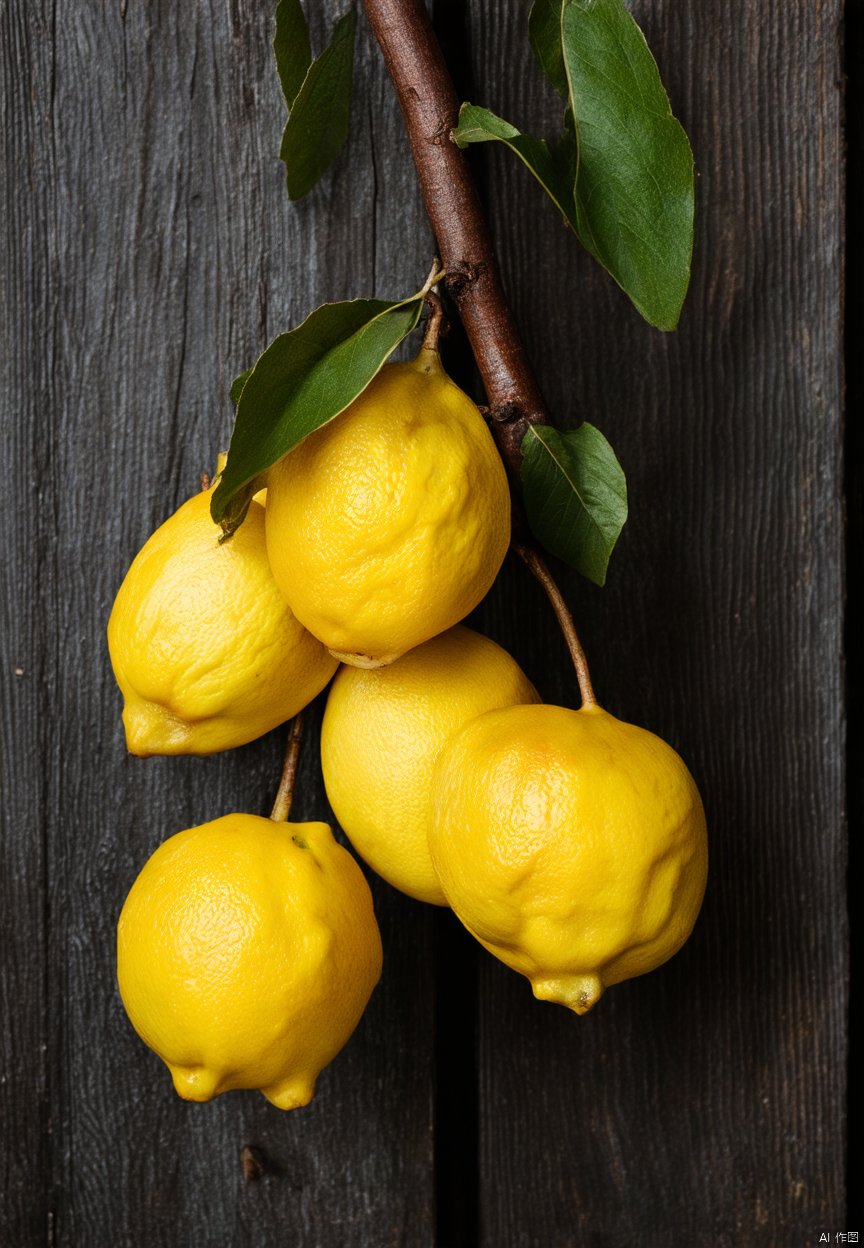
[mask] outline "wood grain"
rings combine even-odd
[[[0,352],[2,432],[12,476],[11,509],[20,522],[11,524],[0,553],[2,644],[0,691],[3,748],[0,755],[3,833],[0,843],[3,929],[0,986],[0,1041],[3,1057],[0,1104],[3,1140],[0,1242],[30,1244],[44,1241],[50,1210],[51,1113],[47,1051],[46,960],[49,935],[47,830],[50,806],[48,767],[38,765],[51,740],[45,710],[49,704],[53,671],[40,643],[50,602],[54,560],[48,541],[43,504],[48,489],[46,454],[38,425],[52,390],[50,359],[50,281],[44,249],[53,169],[38,110],[26,106],[26,101],[46,97],[50,76],[50,50],[39,38],[43,5],[33,5],[28,23],[20,11],[0,10],[0,62],[4,82],[17,81],[16,99],[5,99],[0,130],[3,169],[20,171],[15,195],[4,195],[0,276],[0,319],[5,347]]]
[[[180,8],[164,1],[10,0],[0,8],[2,91],[1,419],[13,479],[2,551],[2,897],[1,1248],[176,1248],[181,1244],[308,1248],[654,1248],[806,1245],[843,1228],[846,955],[841,690],[841,0],[632,2],[697,152],[699,207],[694,285],[677,335],[651,331],[563,228],[531,178],[503,152],[474,150],[509,297],[556,422],[594,421],[612,440],[629,475],[632,514],[603,592],[562,572],[602,703],[660,733],[684,754],[705,793],[712,839],[712,877],[694,940],[663,970],[612,990],[586,1019],[532,1001],[527,984],[486,955],[453,920],[373,884],[385,945],[385,976],[355,1037],[325,1074],[310,1108],[284,1115],[250,1092],[186,1106],[126,1021],[114,984],[114,924],[125,894],[150,852],[170,833],[236,808],[266,813],[280,773],[281,734],[213,759],[134,760],[126,756],[103,630],[122,573],[149,533],[192,490],[230,434],[229,383],[273,337],[325,300],[412,292],[427,273],[433,251],[394,97],[368,30],[361,27],[352,144],[307,201],[288,203],[277,153],[284,111],[270,57],[271,7],[205,0]],[[436,0],[464,94],[528,129],[553,131],[556,105],[530,61],[520,0]],[[474,621],[510,648],[549,701],[573,702],[576,688],[550,611],[525,570],[510,561]],[[304,752],[296,795],[297,818],[327,815],[315,750]],[[307,4],[319,49],[340,4]],[[255,1148],[262,1175],[244,1182],[242,1148]]]
[[[709,817],[713,866],[703,914],[690,945],[656,975],[611,990],[591,1016],[581,1020],[531,1001],[529,987],[489,959],[481,964],[480,1047],[482,1242],[491,1246],[815,1243],[822,1228],[844,1229],[844,1037],[846,990],[841,672],[841,223],[839,6],[835,4],[688,5],[633,4],[693,142],[700,182],[695,277],[679,333],[665,337],[644,326],[617,289],[566,236],[525,226],[525,210],[545,211],[535,188],[495,152],[487,195],[508,289],[555,420],[570,426],[588,418],[610,437],[628,473],[632,512],[604,593],[565,575],[601,702],[615,713],[658,731],[684,755],[703,789]],[[551,127],[556,105],[522,48],[523,13],[484,6],[473,11],[476,99],[520,126]],[[549,675],[540,688],[554,699],[565,680]]]
[[[56,1245],[298,1244],[428,1245],[432,1238],[432,935],[429,913],[376,884],[376,900],[386,947],[386,976],[350,1045],[321,1079],[316,1101],[305,1111],[284,1115],[253,1094],[234,1093],[200,1108],[180,1103],[160,1062],[142,1046],[124,1017],[114,983],[114,925],[125,894],[150,852],[172,832],[235,808],[267,812],[280,773],[281,735],[213,759],[135,760],[127,757],[103,633],[110,606],[127,564],[149,533],[197,484],[230,433],[229,383],[275,335],[327,299],[414,291],[428,270],[432,249],[395,111],[368,38],[362,45],[353,148],[309,200],[291,207],[276,154],[284,113],[270,56],[271,16],[266,7],[128,2],[122,5],[66,4],[62,14],[17,3],[6,8],[11,97],[27,128],[3,127],[21,202],[9,224],[8,328],[16,335],[8,397],[21,487],[15,540],[7,550],[12,585],[22,592],[7,653],[28,670],[14,684],[16,748],[7,761],[11,905],[20,935],[5,992],[12,1061],[4,1087],[10,1197],[2,1212],[4,1245],[45,1243],[50,1206]],[[315,749],[304,760],[296,816],[327,815]],[[244,1184],[239,1152],[251,1143],[267,1161],[260,1181]],[[336,5],[318,13],[316,36],[334,18]]]

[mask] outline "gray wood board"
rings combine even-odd
[[[150,852],[171,833],[234,809],[267,813],[281,768],[282,734],[214,759],[134,760],[124,751],[119,698],[107,658],[104,629],[114,594],[133,555],[156,525],[193,491],[231,432],[228,386],[274,336],[324,300],[415,290],[425,276],[433,250],[386,77],[367,35],[361,39],[353,151],[307,202],[291,207],[277,155],[284,110],[270,55],[271,6],[140,4],[97,6],[81,1],[59,6],[5,5],[7,190],[6,326],[13,337],[5,409],[16,458],[15,532],[5,551],[10,587],[3,679],[12,685],[15,741],[3,775],[12,962],[3,993],[12,1064],[2,1085],[8,1194],[0,1213],[0,1242],[17,1246],[45,1241],[52,1210],[54,1243],[68,1245],[291,1244],[429,1244],[432,1239],[432,1075],[434,955],[430,912],[375,883],[387,961],[386,975],[349,1047],[322,1077],[315,1102],[306,1110],[283,1115],[254,1093],[232,1093],[204,1107],[179,1102],[161,1063],[132,1034],[114,985],[114,927],[125,894]],[[295,808],[297,818],[327,816],[312,721]],[[260,1148],[269,1172],[256,1183],[243,1182],[239,1150],[248,1143]],[[319,39],[338,6],[330,4],[316,23]]]
[[[843,1182],[846,976],[842,713],[841,284],[842,194],[840,4],[687,4],[644,0],[633,4],[696,151],[698,222],[693,284],[678,334],[663,336],[640,322],[619,290],[562,231],[536,227],[542,195],[500,149],[492,153],[486,191],[512,302],[557,422],[572,426],[587,418],[608,434],[628,474],[631,515],[603,592],[564,574],[601,702],[612,712],[657,731],[683,754],[701,785],[708,814],[713,864],[704,909],[692,941],[665,969],[611,991],[584,1020],[533,1002],[527,985],[489,959],[482,959],[479,1025],[482,1243],[541,1247],[816,1243],[822,1230],[845,1231]],[[473,6],[474,98],[524,128],[555,134],[556,102],[522,49],[523,14],[514,6]],[[547,700],[574,699],[573,682],[550,627],[538,621],[545,667],[531,671]]]
[[[483,953],[446,919],[373,882],[385,945],[385,976],[356,1035],[324,1076],[310,1108],[283,1115],[252,1093],[232,1093],[206,1106],[186,1106],[124,1018],[114,984],[114,923],[125,893],[149,853],[170,833],[236,808],[266,812],[280,768],[281,734],[215,759],[134,760],[126,756],[103,630],[118,582],[145,537],[191,491],[230,433],[229,384],[273,336],[328,299],[407,294],[426,275],[432,248],[390,88],[362,20],[352,146],[306,202],[289,204],[277,155],[283,110],[270,57],[270,7],[11,1],[0,9],[3,80],[3,417],[14,499],[3,549],[3,922],[2,1245],[221,1245],[429,1245],[435,1242],[434,1133],[445,1150],[479,1148],[477,1207],[439,1219],[460,1241],[496,1248],[816,1242],[820,1229],[842,1230],[846,958],[840,697],[840,3],[633,3],[696,150],[700,205],[694,285],[678,335],[652,332],[566,233],[530,178],[502,152],[476,152],[513,304],[558,422],[593,421],[610,436],[628,473],[632,515],[603,592],[562,574],[607,709],[659,732],[685,755],[704,792],[712,837],[712,874],[703,915],[690,945],[659,973],[613,989],[585,1020],[532,1001],[527,984]],[[554,129],[555,101],[536,74],[524,41],[524,4],[436,5],[471,33],[471,97],[525,127]],[[575,688],[548,608],[521,568],[508,566],[475,621],[512,649],[549,701],[573,702]],[[305,751],[296,817],[327,814],[315,750]],[[268,1173],[244,1185],[238,1153],[248,1143],[262,1151]],[[338,4],[310,8],[318,44]],[[471,1180],[437,1196],[472,1204]],[[447,1046],[435,1056],[435,1023],[445,1013]]]

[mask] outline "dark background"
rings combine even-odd
[[[9,0],[0,10],[3,100],[0,308],[6,495],[2,558],[2,1027],[0,1244],[99,1247],[193,1245],[541,1248],[802,1247],[861,1225],[845,1205],[848,942],[844,808],[860,815],[860,754],[845,792],[843,671],[843,307],[844,16],[848,26],[850,222],[861,218],[859,87],[864,10],[835,0],[637,0],[633,5],[697,155],[698,219],[693,284],[678,333],[652,331],[566,232],[530,177],[501,151],[473,151],[515,314],[558,424],[592,420],[610,437],[628,474],[632,512],[604,591],[561,571],[604,706],[661,734],[683,754],[704,791],[713,861],[703,914],[687,947],[659,972],[613,989],[587,1019],[533,1000],[526,982],[480,951],[449,914],[419,905],[372,881],[385,947],[385,975],[355,1036],[322,1078],[312,1106],[283,1115],[254,1093],[230,1093],[203,1107],[180,1102],[160,1061],[135,1038],[114,984],[114,923],[137,870],[167,835],[237,808],[266,814],[279,776],[282,734],[213,759],[136,760],[127,757],[103,630],[126,566],[151,531],[191,492],[231,433],[230,382],[272,338],[322,302],[362,295],[402,297],[420,285],[434,253],[390,85],[361,19],[351,145],[307,201],[289,203],[276,153],[284,114],[270,52],[271,6],[209,0]],[[530,129],[553,131],[557,105],[530,60],[520,0],[441,0],[433,9],[463,95]],[[548,701],[574,702],[574,681],[547,605],[521,568],[509,564],[473,622],[510,648]],[[850,421],[845,468],[850,526],[850,643],[860,633],[860,437]],[[294,816],[328,817],[315,750],[306,745]],[[847,335],[850,408],[861,398],[861,300],[849,282]],[[308,4],[319,50],[339,3]],[[239,1155],[253,1145],[265,1172],[247,1184]],[[464,346],[452,335],[449,365],[468,387]],[[850,742],[861,743],[861,699],[849,695]],[[861,1160],[851,1116],[849,1170],[854,1199]],[[848,268],[861,270],[861,250],[849,228]],[[860,677],[859,647],[849,644],[848,674]]]

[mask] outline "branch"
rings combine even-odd
[[[545,404],[506,302],[482,207],[464,154],[448,137],[458,118],[458,99],[422,0],[364,0],[369,22],[381,48],[400,103],[426,207],[446,273],[445,284],[459,311],[488,396],[490,422],[504,460],[518,481],[521,441],[529,423],[549,423]]]

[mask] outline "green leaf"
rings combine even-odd
[[[693,159],[686,133],[673,115],[659,72],[641,31],[620,0],[563,0],[561,11],[561,44],[578,138],[578,170],[575,187],[576,229],[583,244],[619,283],[648,322],[668,331],[676,327],[689,282],[693,239],[694,191]]]
[[[238,404],[244,385],[251,374],[253,370],[249,368],[235,378],[232,383],[229,392],[232,403],[236,406]]]
[[[694,193],[693,157],[686,134],[673,115],[654,60],[640,30],[620,0],[535,0],[529,18],[529,35],[540,69],[566,100],[563,135],[552,148],[484,109],[465,104],[452,138],[461,146],[498,139],[516,152],[551,197],[588,251],[608,270],[648,322],[666,331],[676,327],[689,283],[693,241]]]
[[[568,94],[568,83],[561,45],[561,10],[562,0],[534,0],[528,19],[529,38],[534,55],[540,69],[555,90],[566,99]]]
[[[554,201],[568,223],[575,221],[575,207],[571,190],[565,175],[566,166],[556,162],[545,141],[521,132],[510,124],[487,109],[464,102],[460,109],[458,125],[451,133],[451,138],[461,149],[473,143],[500,141],[516,153]]]
[[[299,0],[279,0],[276,10],[273,48],[278,72],[286,104],[290,111],[303,83],[312,59],[307,23]]]
[[[352,9],[338,21],[330,45],[311,65],[291,106],[281,143],[280,156],[286,167],[286,182],[290,198],[296,200],[311,190],[342,149],[348,134],[356,12]]]
[[[627,492],[624,474],[611,446],[598,429],[586,422],[573,431],[561,432],[546,425],[530,425],[522,441],[522,479],[526,511],[532,531],[546,549],[569,564],[601,587],[605,582],[609,558],[627,518]]]
[[[263,484],[260,475],[309,435],[343,411],[366,387],[396,347],[417,326],[427,288],[401,303],[363,299],[324,305],[313,311],[300,326],[274,339],[245,378],[237,404],[236,418],[226,466],[211,500],[211,515],[229,537],[242,521],[253,493]]]

